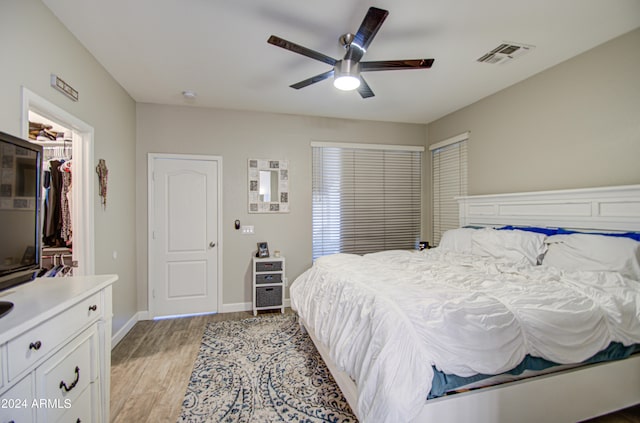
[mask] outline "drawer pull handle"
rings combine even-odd
[[[38,341],[30,343],[29,348],[31,350],[36,350],[36,351],[40,349],[42,345],[41,341],[38,340]]]
[[[64,389],[67,392],[71,391],[77,384],[79,380],[79,370],[80,370],[78,366],[76,366],[75,369],[75,379],[68,387],[64,381],[61,381],[59,387],[60,389]]]
[[[97,309],[97,305],[93,305],[89,306],[89,311],[96,311]]]

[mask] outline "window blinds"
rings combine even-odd
[[[433,208],[432,212],[433,226],[433,239],[434,245],[438,245],[442,234],[447,230],[459,227],[459,214],[458,203],[454,197],[467,195],[467,144],[468,134],[466,133],[431,147],[432,163],[432,184]]]
[[[372,149],[319,146],[312,146],[312,207],[313,259],[338,252],[361,254],[390,249],[416,249],[420,234],[421,212],[421,151],[407,151],[394,149]]]

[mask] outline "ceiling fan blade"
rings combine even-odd
[[[326,72],[312,77],[294,84],[290,85],[291,88],[299,89],[307,86],[324,80],[334,75],[334,71],[333,69],[331,70]]]
[[[362,76],[360,76],[361,85],[356,89],[363,99],[375,96],[373,92]]]
[[[382,25],[389,13],[389,11],[373,7],[370,7],[354,38],[354,42],[358,44],[362,49],[366,50]]]
[[[299,45],[289,41],[283,39],[274,35],[271,35],[268,40],[268,43],[291,51],[308,57],[328,64],[335,67],[337,60],[328,56],[318,52]]]
[[[372,41],[388,15],[388,11],[374,7],[370,7],[366,15],[352,41],[345,56],[345,59],[357,61],[361,61],[360,60]]]
[[[417,59],[413,60],[396,60],[382,61],[360,62],[360,72],[373,71],[397,70],[408,69],[426,69],[431,68],[434,62],[434,59]]]

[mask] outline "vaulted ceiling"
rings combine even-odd
[[[472,103],[640,26],[640,0],[381,0],[377,2],[329,0],[108,0],[42,0],[137,102],[196,106],[385,121],[427,123]],[[331,69],[329,65],[268,44],[267,40],[272,34],[335,58],[341,58],[345,52],[338,42],[339,35],[357,31],[370,5],[388,10],[389,15],[367,51],[363,61],[435,58],[432,69],[366,73],[366,80],[376,96],[364,100],[355,92],[338,91],[329,79],[295,91],[289,85]],[[505,64],[480,63],[475,60],[504,42],[520,43],[535,46],[528,53]],[[192,89],[198,96],[187,100],[181,93]],[[607,63],[602,63],[602,71],[607,72]]]

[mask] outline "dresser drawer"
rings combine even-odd
[[[32,386],[32,375],[28,375],[0,397],[0,423],[17,422],[32,422],[34,409],[32,407],[33,403]]]
[[[91,382],[96,379],[97,375],[95,352],[97,348],[97,334],[94,328],[91,328],[36,369],[37,397],[46,399],[56,406],[46,408],[42,410],[46,417],[45,421],[56,421],[67,409],[75,404],[82,393],[89,387]]]
[[[93,392],[95,388],[95,384],[91,384],[85,389],[73,403],[69,409],[64,412],[57,422],[62,423],[78,423],[76,422],[87,423],[98,421],[94,416],[95,414],[92,406],[93,404]],[[95,410],[96,414],[99,410]]]
[[[81,329],[100,317],[103,309],[100,294],[98,293],[80,302],[74,306],[18,337],[8,342],[7,356],[8,366],[8,376],[10,381],[56,348]]]

